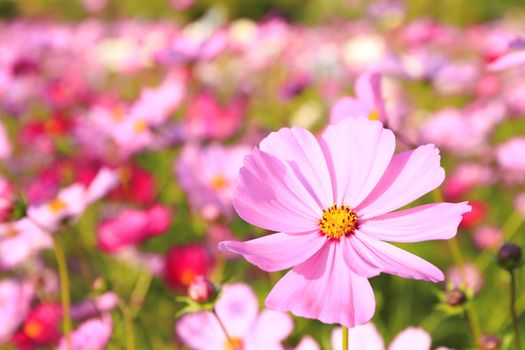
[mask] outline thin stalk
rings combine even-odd
[[[227,340],[228,344],[230,344],[232,347],[235,346],[235,342],[234,341],[230,336],[228,332],[220,318],[216,312],[214,308],[212,311],[212,312],[219,324]]]
[[[523,222],[523,218],[522,216],[518,211],[514,210],[502,227],[502,231],[503,231],[505,237],[505,241],[510,241],[519,228]]]
[[[476,346],[479,346],[479,343],[481,335],[481,328],[479,318],[476,309],[472,305],[468,305],[465,309],[465,314],[468,324],[470,330]],[[449,247],[454,265],[458,266],[463,275],[464,260],[456,236],[446,241]],[[443,202],[444,200],[443,196],[439,188],[433,191],[434,200],[438,202]]]
[[[343,326],[342,329],[342,348],[343,350],[347,350],[349,349],[348,338],[348,328],[345,326]]]
[[[135,335],[134,331],[133,318],[131,314],[130,310],[127,304],[123,302],[123,301],[119,296],[118,301],[118,305],[121,312],[123,318],[126,336],[126,350],[135,350]]]
[[[69,277],[68,272],[67,263],[64,252],[60,244],[56,238],[53,238],[54,251],[56,259],[59,272],[60,286],[61,303],[63,316],[62,319],[62,328],[64,336],[66,340],[67,349],[72,350],[72,343],[70,334],[72,329],[71,314],[70,310],[71,304],[69,288]]]
[[[516,277],[515,270],[509,270],[511,280],[510,278],[511,283],[510,288],[510,310],[512,318],[513,327],[515,335],[515,339],[516,349],[521,350],[520,336],[519,334],[518,319],[515,305],[516,303]]]

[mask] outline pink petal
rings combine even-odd
[[[349,329],[348,336],[349,349],[370,350],[384,350],[384,342],[382,337],[377,330],[373,323],[367,323],[365,324],[356,326],[356,327]],[[337,328],[332,333],[331,338],[332,350],[342,350],[342,328]]]
[[[82,323],[76,330],[71,333],[72,348],[75,350],[104,350],[111,337],[113,327],[112,326],[112,321],[111,316],[105,315],[99,319],[97,318],[91,319]],[[55,350],[65,350],[70,349],[65,338],[62,338],[57,349]]]
[[[369,116],[372,107],[361,101],[357,99],[350,97],[343,97],[337,101],[330,111],[330,123],[335,124],[347,118],[357,118],[362,117],[366,118]]]
[[[283,349],[281,342],[287,338],[291,333],[293,329],[293,323],[292,319],[288,314],[265,309],[260,315],[250,335],[245,339],[246,341],[245,348],[250,349],[272,350],[274,349],[278,350]]]
[[[277,233],[266,236],[245,242],[226,241],[220,243],[219,248],[222,250],[228,250],[242,255],[251,263],[266,271],[277,271],[289,268],[305,261],[318,251],[322,247],[326,241],[325,237],[320,235],[318,231],[301,235],[291,235],[283,233]]]
[[[307,130],[299,127],[294,127],[289,129],[285,128],[271,134],[260,143],[260,150],[268,153],[282,161],[286,165],[288,170],[295,175],[322,209],[332,205],[332,191],[330,179],[330,174],[326,165],[324,156],[318,141],[314,135]]]
[[[234,206],[238,214],[246,221],[254,225],[271,230],[292,233],[312,231],[318,229],[318,221],[322,215],[321,207],[312,196],[302,181],[307,181],[302,174],[294,172],[289,166],[270,154],[254,149],[253,153],[245,158],[245,163],[240,172],[240,182],[234,193]]]
[[[254,324],[256,320],[258,311],[258,301],[256,296],[252,290],[248,285],[240,283],[235,283],[224,286],[220,297],[216,303],[215,308],[217,314],[221,321],[224,325],[230,336],[235,337],[243,338]]]
[[[395,136],[390,130],[384,129],[381,123],[377,121],[371,121],[364,118],[348,118],[338,124],[329,126],[321,138],[320,142],[331,171],[334,191],[334,202],[349,205],[355,208],[372,190],[383,175],[393,155],[395,148]]]
[[[341,249],[337,242],[333,242],[324,246],[320,251],[305,262],[297,266],[286,274],[273,288],[266,300],[267,307],[277,311],[290,311],[294,314],[301,317],[317,319],[324,323],[335,323],[351,327],[368,322],[374,314],[375,304],[373,291],[367,279],[352,272],[344,262]]]
[[[91,183],[87,190],[86,197],[86,201],[89,203],[96,201],[102,198],[105,194],[118,185],[119,181],[118,174],[114,171],[108,168],[102,168],[97,174]]]
[[[417,242],[429,240],[435,240],[450,239],[456,235],[458,226],[462,219],[462,214],[470,211],[470,207],[466,202],[461,203],[440,203],[428,204],[375,217],[359,224],[359,230],[379,240],[398,242]]]
[[[224,346],[227,340],[218,322],[212,314],[211,312],[200,312],[196,313],[190,313],[183,316],[177,323],[175,329],[178,336],[184,344],[196,350],[223,349]]]
[[[409,327],[398,334],[394,339],[388,348],[388,350],[404,350],[408,349],[415,350],[431,350],[431,338],[429,334],[421,328],[417,328]]]
[[[487,67],[489,71],[498,71],[522,65],[525,65],[525,50],[519,50],[521,51],[511,52],[500,57],[492,63]]]
[[[370,106],[374,106],[378,105],[378,102],[381,102],[381,76],[376,72],[366,72],[361,74],[360,74],[355,84],[355,94],[358,99],[369,104]]]
[[[301,340],[299,344],[293,349],[295,350],[320,350],[320,348],[316,341],[310,336],[306,336],[301,339]]]
[[[394,156],[391,161],[382,178],[367,198],[356,208],[361,218],[364,219],[384,214],[401,207],[417,199],[436,188],[443,182],[445,175],[444,169],[440,167],[440,160],[439,151],[434,145],[430,144],[418,147],[415,151],[407,151]]]
[[[382,241],[377,240],[358,231],[353,234],[356,240],[352,241],[355,245],[357,254],[365,260],[371,265],[375,266],[383,272],[400,276],[405,278],[420,279],[435,282],[442,281],[444,277],[443,273],[436,267],[428,262],[404,250]]]

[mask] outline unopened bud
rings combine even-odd
[[[482,350],[494,350],[499,349],[501,345],[501,341],[499,337],[496,336],[483,334],[481,337],[480,342],[480,346]]]
[[[465,303],[467,299],[465,293],[458,289],[453,289],[446,292],[444,298],[445,303],[451,306],[459,306]]]
[[[216,292],[215,286],[205,277],[201,276],[197,276],[188,288],[188,296],[195,301],[201,303],[206,302],[210,300],[215,296]]]
[[[512,243],[505,243],[499,250],[497,256],[498,262],[500,266],[508,270],[513,270],[521,264],[522,258],[522,252],[521,247],[517,245]]]

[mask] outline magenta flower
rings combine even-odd
[[[216,317],[210,311],[205,311],[184,315],[176,325],[176,332],[183,342],[192,349],[201,350],[215,349],[250,350],[283,350],[281,343],[291,332],[293,328],[293,322],[289,315],[269,310],[264,310],[259,314],[257,297],[247,285],[238,283],[228,285],[223,288],[222,293],[215,305],[215,311],[229,336],[229,342]]]
[[[383,272],[407,278],[420,279],[434,282],[443,280],[443,274],[437,267],[418,257],[383,241],[410,242],[452,238],[455,234],[463,213],[468,212],[470,207],[465,203],[433,203],[393,212],[436,188],[443,182],[445,174],[440,165],[439,151],[432,145],[421,146],[415,150],[394,155],[395,137],[391,131],[383,128],[381,123],[363,118],[346,118],[342,122],[328,127],[319,140],[303,128],[282,129],[269,135],[245,160],[234,196],[235,209],[243,219],[252,224],[278,233],[243,243],[231,241],[222,242],[219,247],[241,254],[250,262],[267,271],[276,271],[293,267],[276,285],[266,299],[266,307],[279,311],[290,311],[296,315],[351,327],[368,322],[374,314],[375,304],[373,292],[368,279]]]

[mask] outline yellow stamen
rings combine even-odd
[[[224,350],[242,350],[243,348],[243,340],[237,337],[233,337],[231,338],[225,342],[224,346]]]
[[[195,279],[195,274],[192,270],[188,269],[186,269],[182,271],[181,276],[181,283],[185,286],[189,286]]]
[[[211,180],[211,187],[216,190],[221,190],[227,187],[228,183],[228,181],[225,176],[224,176],[220,174],[213,176]]]
[[[370,120],[378,120],[380,119],[379,112],[375,109],[373,110],[369,113],[368,118]]]
[[[334,205],[326,210],[323,210],[323,215],[319,223],[320,230],[329,238],[338,239],[351,233],[357,228],[357,213],[349,206],[343,205],[339,207],[338,205]]]
[[[146,130],[148,125],[147,125],[146,121],[142,120],[138,120],[134,122],[133,129],[136,134],[139,134],[145,131]]]
[[[11,226],[10,225],[7,229],[6,233],[6,237],[11,238],[13,238],[17,236],[19,232],[13,227]]]
[[[23,330],[26,336],[33,339],[41,335],[43,330],[43,325],[36,321],[29,321],[29,322],[25,324]]]
[[[53,200],[47,205],[53,214],[56,214],[63,210],[67,208],[67,204],[62,200],[58,198],[57,198]]]

